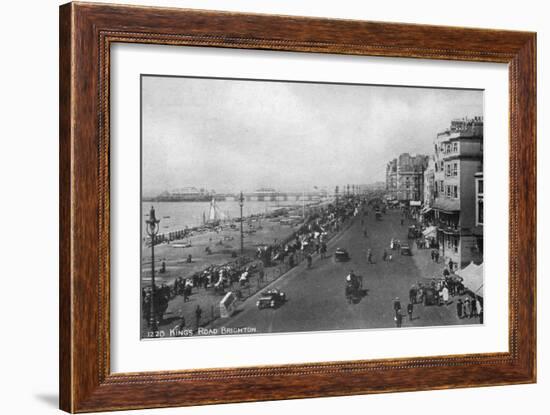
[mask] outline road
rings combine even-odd
[[[371,211],[366,218],[354,217],[352,225],[329,243],[329,255],[339,246],[347,249],[351,257],[348,262],[336,262],[332,256],[325,259],[315,258],[312,268],[308,269],[302,264],[283,276],[271,286],[287,293],[288,301],[279,308],[259,310],[256,306],[259,293],[246,300],[232,317],[215,321],[210,327],[223,327],[235,328],[252,327],[259,333],[292,332],[395,327],[393,308],[393,298],[400,297],[404,313],[408,302],[408,292],[411,285],[425,277],[441,274],[442,264],[434,264],[429,257],[429,250],[418,250],[413,246],[413,256],[402,256],[395,253],[391,262],[381,260],[385,247],[390,253],[389,244],[391,237],[407,241],[407,220],[401,226],[399,213],[391,210],[380,221],[376,221]],[[413,320],[403,319],[403,327],[477,323],[477,319],[458,320],[454,303],[447,306],[431,306],[415,305]],[[366,294],[358,304],[349,304],[344,297],[345,277],[352,270],[362,277]],[[371,248],[375,264],[368,264],[366,257],[366,250]],[[367,228],[368,238],[363,236],[363,225]]]

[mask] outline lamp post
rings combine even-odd
[[[155,265],[154,248],[156,235],[158,234],[159,228],[159,224],[160,220],[156,219],[154,207],[152,205],[151,207],[148,220],[146,220],[146,231],[151,240],[151,259],[152,257],[151,266],[152,275],[151,282],[151,287],[150,318],[149,325],[152,331],[154,332],[158,331],[158,327],[155,315],[155,293],[156,289],[155,284]]]
[[[239,198],[240,214],[240,251],[242,257],[243,255],[244,250],[243,233],[243,210],[244,198],[243,193],[241,190]]]

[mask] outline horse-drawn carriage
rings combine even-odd
[[[347,300],[350,304],[354,303],[358,303],[363,296],[364,292],[362,288],[362,277],[351,273],[346,277],[345,296]]]
[[[349,260],[350,258],[349,254],[347,250],[342,248],[337,248],[334,255],[334,260],[338,262],[344,262]]]

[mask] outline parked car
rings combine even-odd
[[[350,258],[349,254],[346,249],[341,248],[337,248],[335,252],[334,257],[336,261],[341,262],[348,261]]]
[[[259,309],[268,308],[277,308],[283,304],[286,300],[286,294],[278,289],[274,289],[262,292],[260,297],[256,303],[256,304]]]
[[[405,244],[400,246],[400,254],[403,255],[408,256],[412,256],[412,252],[409,246],[410,245]]]

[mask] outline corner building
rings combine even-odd
[[[483,259],[483,221],[479,219],[479,196],[476,188],[483,171],[483,117],[478,117],[461,119],[452,121],[449,129],[437,134],[434,144],[433,202],[432,206],[434,223],[438,229],[437,235],[440,253],[447,263],[451,260],[453,264],[453,269],[466,266],[472,261],[479,264]]]

